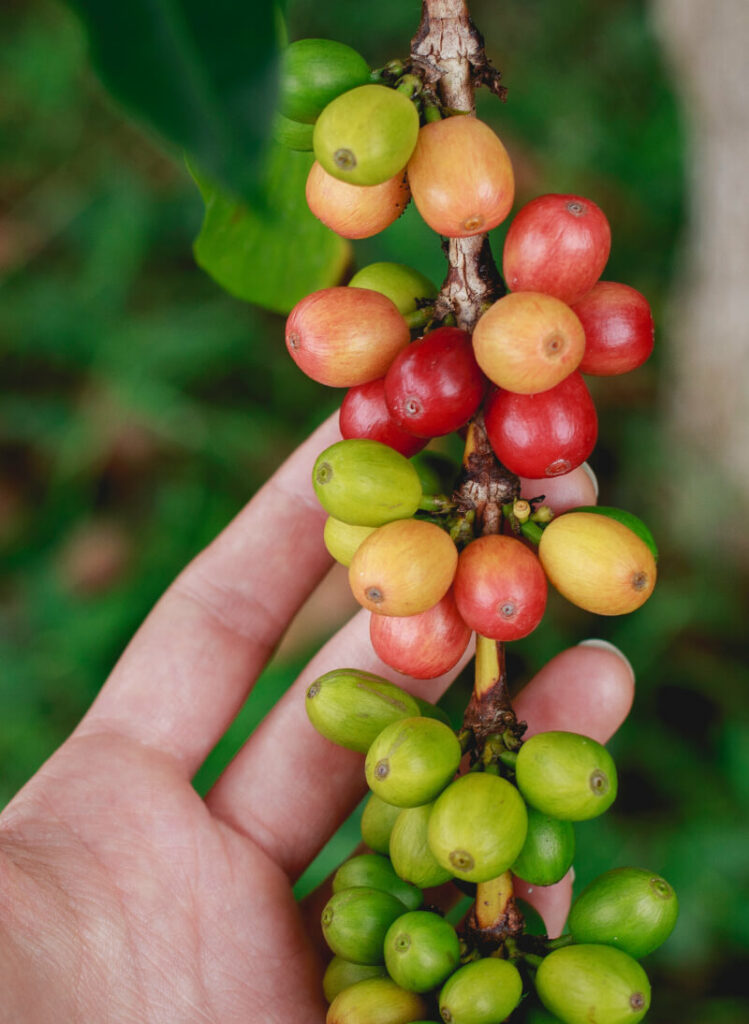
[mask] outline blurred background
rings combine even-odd
[[[605,276],[639,288],[652,303],[657,326],[657,350],[648,364],[623,378],[591,379],[602,425],[592,463],[601,484],[601,502],[631,509],[651,525],[661,548],[661,579],[644,609],[623,619],[597,619],[553,598],[542,628],[510,649],[510,676],[517,686],[563,647],[596,635],[618,644],[634,664],[639,688],[633,713],[610,747],[621,769],[620,798],[606,818],[578,826],[578,885],[612,866],[635,864],[661,872],[678,890],[683,911],[674,936],[645,963],[654,985],[653,1024],[739,1024],[749,1019],[744,989],[749,937],[749,680],[747,670],[749,436],[746,413],[749,349],[749,198],[744,182],[749,154],[749,99],[743,59],[749,40],[749,5],[740,0],[709,6],[689,0],[564,0],[476,0],[471,9],[509,91],[506,106],[482,95],[478,112],[501,133],[515,164],[520,204],[543,192],[574,192],[595,199],[612,222],[613,250]],[[194,264],[191,248],[202,221],[202,200],[184,167],[116,107],[89,68],[84,33],[68,9],[52,0],[5,0],[0,11],[0,358],[0,807],[74,727],[133,631],[177,571],[220,530],[284,457],[342,398],[302,377],[283,346],[283,320],[228,296]],[[232,729],[195,781],[204,790],[308,657],[347,615],[352,605],[338,573],[299,618]],[[321,36],[347,41],[376,66],[405,53],[419,19],[419,0],[379,0],[370,19],[359,4],[294,1],[289,10],[290,37]],[[381,258],[410,263],[440,284],[444,266],[438,242],[412,210],[382,235],[353,246],[357,267]],[[356,842],[353,822],[299,884],[303,892]],[[445,702],[458,721],[471,680],[460,680]],[[493,251],[501,253],[503,229],[496,230]]]

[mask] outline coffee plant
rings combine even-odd
[[[510,215],[514,198],[513,166],[501,139],[475,115],[474,88],[482,84],[501,97],[504,89],[462,2],[427,0],[409,56],[363,76],[361,56],[338,42],[309,39],[293,42],[284,54],[278,139],[288,146],[315,151],[305,195],[314,216],[345,238],[367,238],[393,223],[410,200],[443,243],[450,267],[439,291],[414,267],[378,263],[360,270],[348,285],[320,289],[297,302],[286,323],[286,348],[302,371],[320,384],[348,388],[339,413],[342,439],[319,454],[313,473],[314,492],[328,514],[324,544],[348,570],[352,593],[371,614],[371,642],[382,661],[403,674],[432,679],[456,666],[475,635],[475,686],[457,734],[438,709],[380,677],[347,666],[325,674],[306,690],[309,721],[327,739],[363,754],[370,793],[362,821],[362,839],[372,852],[356,855],[338,870],[320,920],[332,957],[324,978],[329,1024],[404,1024],[438,1017],[448,1024],[498,1024],[511,1015],[576,1024],[637,1024],[650,1008],[650,984],[638,960],[665,941],[677,921],[677,896],[663,877],[638,867],[615,867],[588,886],[573,903],[566,935],[549,939],[537,912],[514,896],[515,877],[534,886],[551,886],[567,875],[575,853],[574,823],[604,814],[617,796],[617,768],[604,746],[579,732],[547,731],[527,739],[509,700],[503,644],[530,635],[545,614],[548,581],[573,604],[599,615],[622,615],[641,607],[655,587],[657,550],[648,528],[632,512],[597,505],[557,513],[544,503],[543,480],[572,472],[589,458],[597,438],[597,414],[582,375],[618,375],[643,364],[653,347],[653,323],[646,298],[625,284],[601,281],[612,242],[607,216],[592,200],[576,195],[542,195],[515,213],[506,236],[500,277],[486,235]],[[458,431],[465,440],[462,464],[442,465],[438,491],[419,452],[432,440]],[[435,906],[424,906],[422,889],[439,886],[474,897],[473,908],[455,928]]]

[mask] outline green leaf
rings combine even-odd
[[[214,178],[238,194],[250,197],[262,172],[263,154],[276,102],[278,83],[278,25],[274,3],[238,4],[233,0],[131,0],[127,3],[111,3],[100,0],[66,0],[81,18],[89,38],[91,59],[107,89],[138,119],[146,123],[165,139],[190,153]]]
[[[201,191],[206,207],[204,222],[194,246],[196,261],[219,285],[236,297],[279,313],[288,313],[298,301],[310,292],[337,284],[350,258],[351,246],[316,219],[306,204],[305,183],[314,158],[311,154],[295,152],[276,144],[271,151],[264,181],[265,199],[262,210],[237,202],[211,185],[191,166],[191,171]]]

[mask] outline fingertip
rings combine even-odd
[[[550,506],[557,515],[579,506],[596,505],[598,496],[598,485],[595,475],[590,467],[585,463],[569,473],[556,477],[539,479],[521,478],[521,496],[528,499],[544,495],[543,504]]]
[[[612,644],[584,643],[561,652],[545,665],[519,694],[515,702],[517,715],[528,722],[527,737],[543,731],[558,730],[578,732],[605,744],[625,720],[634,699],[634,676],[630,663]]]

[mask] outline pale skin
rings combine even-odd
[[[191,778],[234,717],[290,620],[331,566],[322,542],[323,515],[311,488],[310,473],[316,454],[339,437],[334,420],[325,423],[283,466],[230,525],[175,581],[140,628],[79,727],[5,809],[0,825],[0,1021],[39,1024],[189,1024],[313,1024],[326,1018],[320,983],[323,962],[314,899],[300,909],[292,895],[293,882],[363,795],[362,756],[335,747],[311,729],[304,710],[304,689],[319,673],[346,665],[378,672],[434,700],[455,676],[417,683],[401,677],[378,660],[369,646],[367,613],[360,613],[322,649],[247,742],[204,801],[191,787]],[[614,650],[581,645],[559,655],[536,676],[517,699],[517,710],[533,731],[567,727],[606,741],[626,717],[634,691],[629,665]],[[531,894],[553,934],[561,928],[570,898],[570,880]]]

